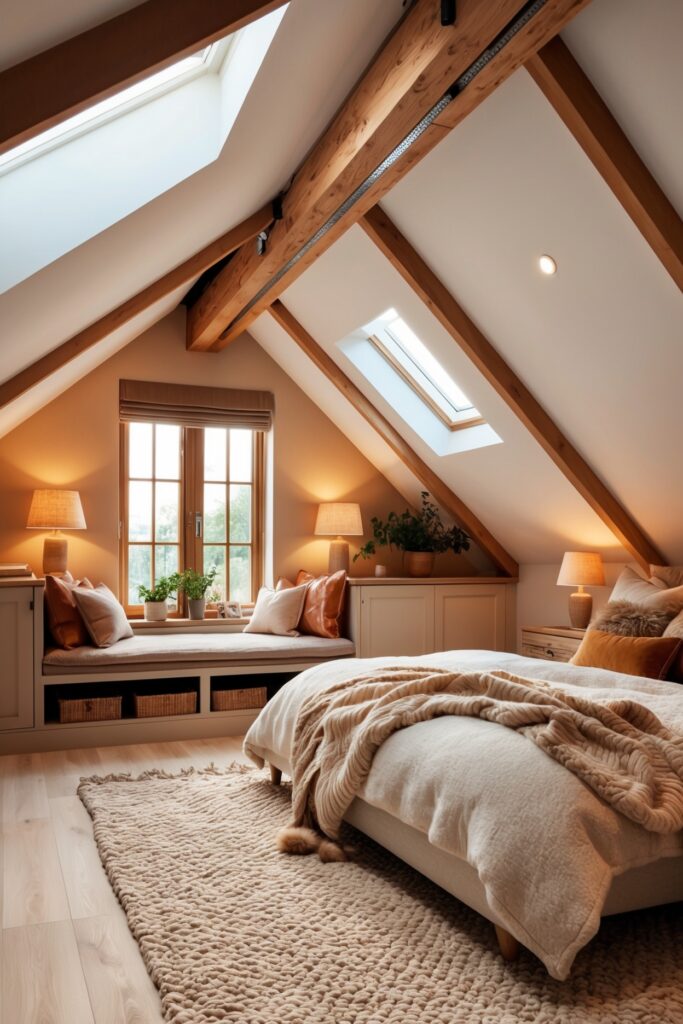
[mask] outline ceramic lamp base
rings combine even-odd
[[[577,591],[573,593],[569,596],[569,614],[571,625],[575,628],[582,629],[586,629],[590,622],[592,611],[593,600],[591,594]]]
[[[330,575],[343,569],[348,575],[349,567],[349,543],[341,539],[331,541],[329,551],[328,571]]]
[[[44,540],[43,557],[43,575],[63,576],[67,570],[68,540],[63,537],[49,537]]]

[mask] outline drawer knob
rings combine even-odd
[[[545,653],[550,657],[552,658],[555,656],[555,652],[551,648],[547,648]]]

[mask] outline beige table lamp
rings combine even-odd
[[[349,536],[362,536],[363,532],[360,507],[357,503],[343,502],[320,503],[314,532],[316,536],[333,536],[337,538],[330,543],[328,572],[332,573],[344,569],[348,574],[349,566],[349,544],[342,537]]]
[[[43,575],[62,575],[67,571],[68,540],[59,535],[57,531],[63,530],[86,529],[86,524],[78,491],[70,490],[38,489],[34,491],[26,527],[32,529],[53,530],[55,535],[45,538],[43,552]]]
[[[605,586],[605,580],[602,559],[600,553],[588,552],[565,552],[556,585],[565,586],[577,586],[578,590],[569,596],[569,614],[571,625],[576,628],[585,629],[589,624],[591,619],[593,599],[589,593],[584,592],[584,586]]]

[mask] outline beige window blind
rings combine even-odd
[[[120,380],[120,419],[124,422],[144,422],[171,423],[189,427],[228,427],[268,431],[271,427],[274,408],[274,397],[271,392],[254,390],[220,388],[129,380]]]

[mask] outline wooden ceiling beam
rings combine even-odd
[[[678,286],[683,290],[683,222],[674,208],[630,142],[599,94],[562,40],[555,37],[525,63],[529,73],[598,171]]]
[[[240,247],[246,241],[254,237],[272,221],[272,206],[269,204],[202,249],[187,260],[93,323],[7,380],[0,384],[0,409],[19,397],[23,394],[153,305],[180,288],[189,284],[211,266]]]
[[[275,320],[355,409],[363,417],[409,469],[443,509],[449,513],[505,575],[516,577],[518,573],[518,564],[487,529],[469,507],[465,505],[411,447],[402,436],[306,330],[280,300],[275,300],[268,310]]]
[[[491,385],[527,428],[543,449],[620,542],[645,569],[651,564],[664,564],[663,556],[559,428],[550,416],[467,314],[452,295],[380,207],[376,206],[364,216],[360,223],[362,228]]]
[[[147,0],[140,5],[5,70],[0,73],[0,154],[95,103],[195,52],[283,5],[285,0]]]
[[[321,254],[449,132],[453,107],[464,117],[590,1],[586,0],[549,0],[455,98],[436,120],[337,222],[333,228],[315,242],[298,262],[282,274],[285,266],[435,105],[520,11],[522,0],[459,0],[455,26],[440,25],[440,4],[432,0],[416,0],[302,165],[283,199],[283,219],[274,223],[264,255],[259,256],[252,245],[239,252],[189,310],[187,345],[192,350],[220,349],[236,337]]]

